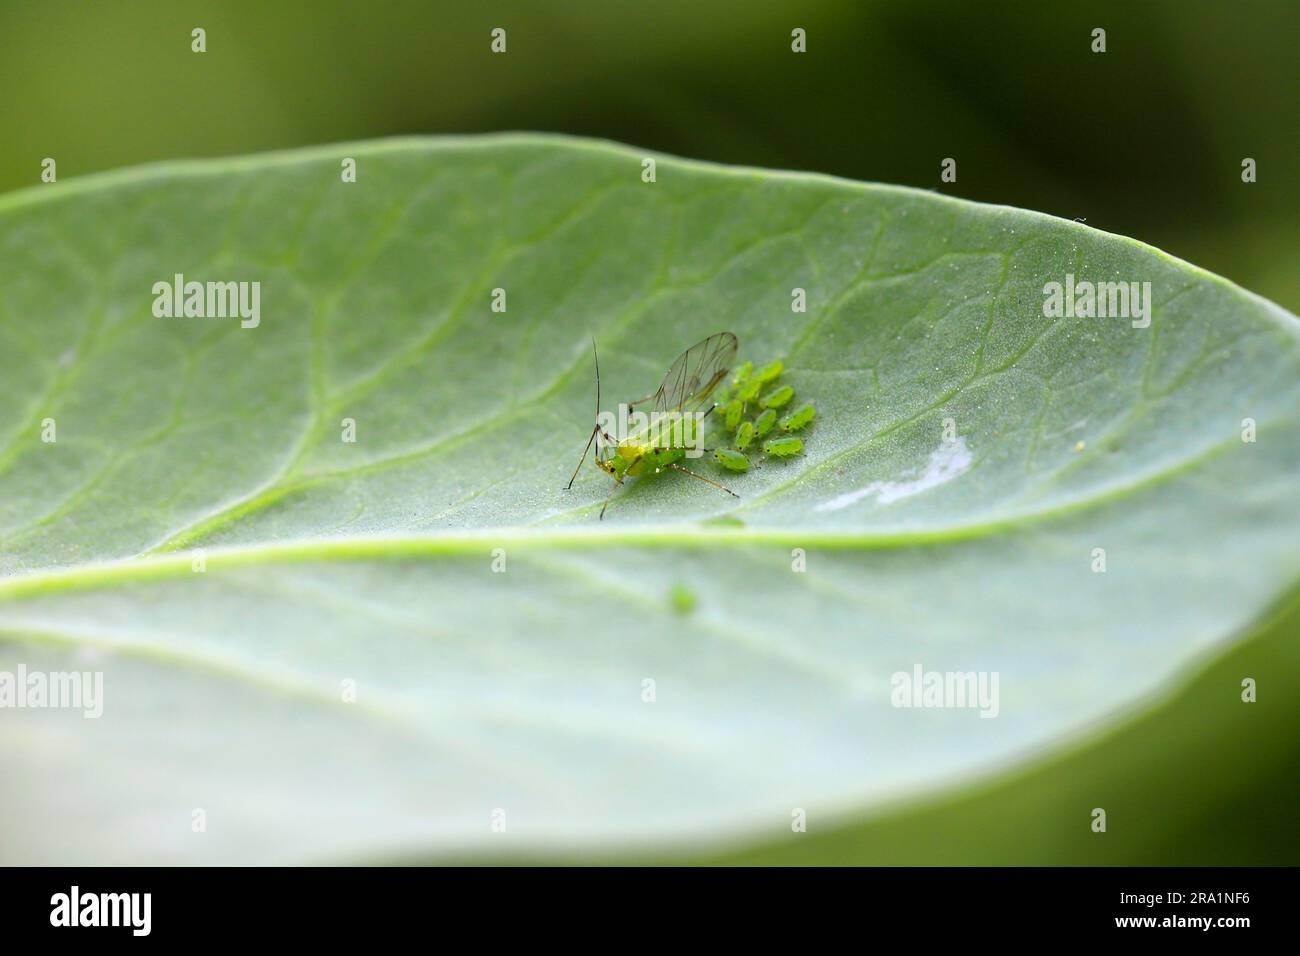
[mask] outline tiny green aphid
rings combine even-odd
[[[760,403],[762,407],[770,409],[781,407],[790,401],[794,394],[793,389],[788,385],[784,385],[770,392],[764,396]]]
[[[732,399],[723,409],[726,428],[730,431],[734,431],[740,422],[744,411],[744,403],[737,399]]]
[[[714,451],[715,459],[720,465],[728,470],[736,472],[746,472],[749,468],[749,459],[744,455],[733,450],[719,448]]]
[[[758,396],[759,392],[762,388],[763,382],[755,378],[747,382],[740,386],[736,393],[736,399],[743,403],[754,401]]]
[[[670,591],[670,602],[673,610],[677,613],[683,615],[689,614],[695,609],[697,602],[696,594],[683,585],[675,584]]]
[[[766,436],[771,430],[776,421],[777,416],[775,410],[771,409],[767,409],[761,413],[755,421],[755,435],[760,438]]]
[[[814,419],[816,412],[815,407],[810,403],[806,403],[782,420],[780,424],[781,429],[786,432],[792,432],[800,430]]]
[[[739,385],[747,381],[753,372],[753,365],[752,361],[747,361],[736,369],[731,381],[731,385]]]
[[[744,421],[740,425],[736,433],[735,440],[735,447],[739,450],[744,451],[752,442],[754,435],[754,427],[752,423],[748,421]]]
[[[781,374],[784,368],[782,360],[775,360],[757,371],[754,375],[754,379],[761,383],[765,383],[773,381]]]
[[[593,341],[596,377],[596,421],[581,459],[566,488],[571,488],[598,434],[605,448],[614,448],[608,458],[602,458],[602,445],[597,446],[595,464],[616,482],[600,512],[602,519],[610,501],[627,476],[657,475],[670,469],[687,474],[738,498],[736,494],[715,481],[691,471],[680,464],[701,436],[703,417],[716,408],[708,398],[728,375],[738,347],[736,335],[720,331],[686,350],[672,364],[656,392],[628,404],[628,408],[653,401],[655,415],[680,415],[680,427],[665,433],[660,424],[652,419],[651,424],[617,440],[602,428],[599,364]]]
[[[803,450],[802,440],[795,437],[782,437],[769,440],[764,445],[764,451],[771,456],[784,458],[797,454]]]

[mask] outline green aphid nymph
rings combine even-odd
[[[775,360],[762,368],[754,375],[754,379],[761,383],[765,383],[773,381],[782,373],[784,367],[783,362],[779,360]]]
[[[675,584],[670,590],[670,603],[674,611],[683,615],[689,614],[695,609],[697,602],[697,597],[691,590],[679,584]]]
[[[743,403],[754,401],[757,397],[762,387],[763,383],[757,379],[753,379],[738,387],[735,398]]]
[[[782,458],[796,455],[802,451],[803,445],[801,439],[794,437],[782,437],[767,441],[764,445],[764,451],[769,455]]]
[[[771,431],[776,421],[777,416],[775,410],[771,409],[767,409],[760,414],[755,421],[754,425],[756,437],[764,437]]]
[[[716,449],[714,453],[715,459],[723,468],[735,472],[746,472],[749,468],[749,461],[746,456],[738,452],[725,449]]]
[[[786,417],[780,423],[780,428],[786,432],[792,432],[800,430],[814,419],[816,412],[815,407],[810,403],[806,403]]]
[[[735,440],[735,447],[739,450],[743,451],[749,446],[753,439],[754,435],[754,427],[752,423],[748,421],[744,421],[740,425],[736,433]]]
[[[770,392],[764,396],[760,403],[762,407],[770,409],[781,407],[790,401],[794,394],[793,390],[790,386],[786,385],[778,388]]]
[[[743,402],[739,400],[731,400],[724,408],[725,426],[730,431],[734,431],[740,423],[744,410]]]

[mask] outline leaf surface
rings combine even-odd
[[[512,136],[390,142],[137,170],[0,198],[0,670],[102,672],[104,716],[30,707],[0,710],[0,843],[6,863],[271,862],[653,843],[695,847],[788,833],[795,807],[820,821],[995,771],[1144,707],[1189,667],[1245,630],[1300,578],[1300,325],[1284,310],[1142,244],[1043,215],[895,188],[657,158],[656,183],[641,182],[642,152],[582,140]],[[802,456],[723,476],[740,501],[676,473],[628,483],[597,522],[610,480],[590,465],[563,491],[592,425],[591,337],[599,342],[605,407],[648,394],[684,347],[724,328],[740,336],[740,360],[785,359],[784,381],[819,408]],[[261,320],[154,317],[152,286],[173,278],[261,282]],[[1075,280],[1150,283],[1151,319],[1045,317],[1044,284]],[[998,711],[893,707],[893,674],[923,671],[997,674]],[[358,159],[357,183],[339,181],[343,156]],[[807,312],[792,312],[792,290],[806,290]]]

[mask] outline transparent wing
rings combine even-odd
[[[729,373],[738,349],[738,339],[732,332],[720,332],[709,337],[686,350],[673,362],[653,398],[656,412],[682,411],[700,405]]]

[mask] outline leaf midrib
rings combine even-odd
[[[1042,509],[1010,513],[991,520],[933,528],[905,528],[883,531],[802,529],[795,527],[726,527],[695,524],[637,525],[625,528],[565,528],[507,527],[417,535],[335,537],[260,543],[204,550],[204,560],[212,568],[232,568],[263,564],[326,561],[407,560],[426,557],[489,556],[493,547],[511,547],[528,550],[636,547],[700,550],[716,547],[782,546],[840,550],[882,550],[958,543],[990,537],[999,532],[1009,532],[1096,507],[1164,483],[1240,444],[1233,436],[1199,454],[1122,485],[1102,488],[1095,494]],[[191,553],[159,554],[146,552],[146,556],[15,575],[0,579],[0,603],[68,591],[89,590],[118,583],[193,575]]]

